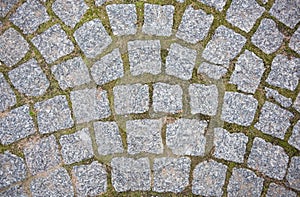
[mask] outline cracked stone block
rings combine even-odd
[[[94,19],[85,23],[74,32],[74,37],[80,48],[84,53],[86,57],[90,58],[94,58],[98,55],[100,54],[111,44],[112,40],[108,33],[106,31],[102,23],[99,19]]]
[[[24,149],[24,153],[27,165],[31,173],[31,174],[35,175],[39,173],[44,172],[55,166],[59,165],[61,163],[61,159],[58,148],[58,145],[54,136],[52,134],[51,136],[43,138],[40,139],[27,144]]]
[[[179,193],[183,191],[189,184],[189,176],[191,165],[191,161],[188,157],[174,158],[165,157],[161,158],[157,158],[154,160],[153,169],[153,174],[154,178],[153,183],[153,191],[158,192],[168,192]]]
[[[219,11],[222,11],[224,6],[225,6],[226,2],[226,0],[197,0],[204,4],[209,5],[207,6],[213,7]]]
[[[107,0],[95,0],[95,5],[99,7],[100,6],[104,4]]]
[[[98,151],[99,155],[108,155],[118,153],[124,153],[123,144],[118,126],[116,122],[94,122],[94,129],[96,142],[98,147]]]
[[[216,85],[193,84],[192,84],[189,87],[190,102],[191,112],[192,114],[196,114],[200,113],[201,114],[212,116],[216,115],[218,104],[218,90]]]
[[[24,34],[28,34],[32,33],[36,31],[40,25],[50,20],[50,18],[45,7],[37,0],[27,0],[26,2],[22,4],[10,18],[9,20],[23,31]]]
[[[106,8],[110,23],[110,26],[112,30],[114,35],[120,36],[127,35],[132,35],[136,34],[137,30],[137,17],[136,8],[135,4],[113,4],[111,5],[107,5]]]
[[[287,130],[290,126],[291,125],[290,121],[294,116],[292,113],[282,108],[277,105],[270,102],[266,101],[261,110],[260,116],[259,117],[259,121],[254,125],[255,127],[256,128],[264,133],[268,134],[281,139],[284,139],[285,134]]]
[[[292,134],[289,139],[288,142],[289,144],[293,146],[299,150],[300,150],[300,122],[299,120],[293,128]]]
[[[94,154],[93,155],[93,150],[92,143],[88,127],[80,130],[73,134],[65,135],[61,136],[59,141],[61,145],[61,153],[65,164],[70,164],[84,160],[92,158]]]
[[[52,63],[60,58],[69,54],[74,50],[74,46],[73,44],[64,31],[60,26],[60,25],[56,24],[51,27],[39,35],[36,36],[31,40],[34,45],[40,52],[48,64]]]
[[[286,178],[288,182],[288,185],[292,188],[297,190],[300,191],[300,157],[295,157],[297,156],[293,157],[292,156],[288,171]]]
[[[38,177],[33,179],[30,184],[30,190],[32,194],[33,197],[43,196],[56,197],[70,197],[74,196],[73,185],[72,187],[72,182],[68,173],[65,168],[59,168],[51,172],[44,177]]]
[[[215,157],[220,159],[224,159],[229,161],[233,161],[239,163],[243,163],[244,161],[244,157],[246,150],[246,146],[248,141],[248,137],[242,133],[230,133],[224,129],[220,128],[215,128],[214,131],[214,145],[215,149],[213,155]]]
[[[179,113],[182,109],[182,100],[183,92],[180,86],[181,85],[172,85],[164,83],[155,83],[153,86],[153,106],[154,112],[163,112],[175,114],[175,113]]]
[[[251,42],[257,47],[267,54],[270,54],[278,50],[281,45],[283,41],[284,35],[278,30],[277,25],[273,20],[269,19],[263,19],[260,24],[258,28],[251,38]]]
[[[0,41],[1,45],[0,50],[0,60],[5,64],[10,67],[11,67],[17,63],[25,56],[29,49],[29,45],[23,37],[15,29],[11,28],[7,29],[1,36],[0,34]]]
[[[219,64],[223,65],[227,67],[229,66],[229,62],[236,57],[246,43],[246,38],[237,33],[230,29],[224,26],[219,26],[215,31],[215,32],[212,38],[208,43],[205,48],[202,54],[202,57],[214,64]]]
[[[300,28],[298,28],[294,33],[290,39],[289,46],[290,48],[299,54],[300,54]]]
[[[106,55],[99,60],[100,61],[95,62],[91,69],[91,74],[94,80],[97,85],[102,85],[109,82],[113,81],[124,76],[124,72],[123,63],[119,49],[114,49],[112,52]]]
[[[163,124],[162,120],[160,119],[154,120],[156,119],[142,119],[138,120],[134,120],[126,121],[126,131],[127,135],[128,153],[131,154],[136,154],[144,152],[149,153],[155,154],[159,154],[163,153],[163,148],[161,132]]]
[[[202,156],[206,153],[205,152],[206,139],[204,135],[206,129],[207,129],[208,124],[205,120],[201,121],[194,119],[187,119],[181,118],[172,123],[168,124],[167,123],[166,134],[166,145],[172,150],[173,154],[180,155]]]
[[[52,5],[52,9],[54,12],[66,25],[71,27],[74,28],[75,26],[81,19],[88,9],[89,8],[84,1],[85,0],[56,0]]]
[[[6,113],[1,114],[0,121],[0,138],[1,144],[6,145],[10,144],[18,140],[25,138],[30,135],[36,132],[36,131],[32,117],[30,116],[30,112],[29,105],[24,105],[22,106],[14,109]]]
[[[46,93],[47,90],[50,85],[50,83],[45,74],[35,59],[32,59],[12,70],[8,73],[10,80],[14,86],[19,92],[24,94],[28,96],[40,96]]]
[[[226,13],[226,20],[233,25],[237,27],[246,32],[250,31],[254,25],[257,19],[261,17],[261,16],[265,10],[266,9],[262,7],[254,0],[243,1],[241,0],[233,0],[231,3],[229,8]]]
[[[268,177],[276,179],[281,180],[284,178],[289,158],[282,147],[274,145],[260,138],[255,137],[252,147],[251,152],[248,159],[248,167],[249,167],[262,173],[268,176]]]
[[[166,58],[166,74],[169,75],[174,76],[183,80],[188,80],[192,78],[192,74],[196,59],[197,55],[197,51],[186,47],[184,47],[176,43],[172,43],[174,44],[171,44],[169,52],[167,57]]]
[[[136,159],[121,157],[116,157],[118,158],[113,158],[111,161],[112,172],[111,177],[112,175],[112,184],[115,189],[117,192],[132,191],[138,191],[136,190],[145,191],[149,191],[150,189],[151,180],[150,169],[150,163],[148,158],[144,158]]]
[[[9,11],[20,1],[18,0],[3,0],[1,1],[0,12],[0,17],[3,17],[4,18]]]
[[[247,95],[236,92],[225,92],[223,105],[222,106],[222,112],[221,119],[227,122],[232,123],[233,123],[244,126],[250,126],[254,118],[258,104],[258,101],[251,95]]]
[[[299,113],[300,111],[300,91],[296,98],[292,107],[295,108]]]
[[[80,197],[91,196],[96,196],[106,192],[107,188],[107,173],[104,166],[96,161],[95,161],[88,165],[86,165],[74,166],[72,170],[72,176],[75,180],[75,187],[76,195]]]
[[[27,193],[25,191],[23,186],[21,185],[16,185],[14,186],[13,186],[1,192],[0,191],[0,196],[7,197],[28,197]]]
[[[230,83],[237,85],[237,89],[248,93],[252,93],[254,94],[260,83],[261,79],[262,76],[265,70],[263,60],[257,56],[252,52],[247,50],[243,53],[243,54],[239,56],[237,63],[235,64],[235,68],[232,75],[231,74]]]
[[[283,55],[278,55],[272,60],[271,71],[265,81],[271,85],[278,87],[283,88],[294,91],[297,87],[299,79],[298,72],[299,72],[300,58],[295,58],[287,59],[289,58]]]
[[[16,96],[15,94],[8,83],[4,77],[4,76],[1,72],[0,75],[0,99],[1,97],[0,104],[0,112],[2,112],[8,109],[14,105],[16,104]]]
[[[202,62],[197,71],[198,74],[203,74],[212,79],[218,80],[222,78],[227,72],[227,69],[221,66],[216,65],[204,62]]]
[[[149,89],[148,85],[144,85],[137,83],[139,84],[124,85],[120,85],[116,86],[113,88],[114,100],[114,104],[115,112],[120,115],[122,115],[134,113],[138,114],[139,113],[143,113],[149,110]]]
[[[171,36],[172,32],[173,22],[173,18],[175,7],[172,5],[165,5],[163,6],[155,4],[151,4],[145,3],[144,6],[144,23],[142,28],[142,32],[146,34],[158,36]]]
[[[292,99],[284,96],[279,93],[278,91],[265,87],[266,97],[266,98],[270,99],[274,99],[277,102],[282,106],[286,108],[290,107],[293,103],[292,104]]]
[[[277,183],[271,183],[269,186],[266,196],[267,197],[296,197],[297,195],[296,193],[290,190],[289,190],[282,186],[280,185],[275,184]]]
[[[126,44],[128,44],[128,52],[130,67],[130,71],[133,76],[141,75],[142,74],[147,73],[155,75],[159,74],[161,71],[161,48],[160,41],[158,40],[136,40],[134,41],[130,41]]]
[[[222,196],[223,193],[222,188],[225,182],[227,167],[226,165],[217,162],[213,160],[209,160],[198,164],[195,168],[193,172],[192,191],[192,193],[196,195],[211,196]]]
[[[209,14],[200,9],[196,10],[191,6],[188,6],[183,15],[180,25],[179,24],[178,30],[176,34],[176,37],[190,43],[194,44],[204,39],[207,35],[214,18],[213,15]]]
[[[233,168],[232,174],[229,180],[229,183],[227,187],[227,191],[228,197],[243,196],[260,196],[262,192],[264,179],[259,177],[253,172],[247,169],[243,168],[235,168],[237,167]]]
[[[23,159],[7,151],[6,151],[2,154],[0,154],[0,175],[1,173],[0,180],[0,189],[4,188],[17,182],[24,180],[26,177],[26,166]]]

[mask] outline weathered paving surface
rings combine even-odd
[[[172,195],[229,196],[284,196],[295,197],[300,195],[300,9],[299,0],[148,0],[143,1],[95,0],[0,0],[0,196],[109,196],[168,196]]]

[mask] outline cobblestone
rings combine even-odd
[[[219,66],[212,64],[204,62],[199,67],[197,73],[199,74],[203,74],[209,77],[210,78],[217,80],[221,79],[227,72],[227,69],[220,66]]]
[[[290,39],[289,46],[290,48],[299,54],[300,54],[300,28],[298,28],[295,32]]]
[[[292,134],[289,139],[288,142],[290,144],[299,150],[300,150],[300,122],[299,120],[293,128]]]
[[[22,197],[28,197],[28,196],[25,191],[23,186],[21,185],[16,185],[14,186],[13,186],[8,189],[1,192],[0,191],[0,196],[11,197],[17,197],[15,196]]]
[[[1,97],[0,104],[0,112],[2,112],[8,109],[14,105],[16,104],[16,96],[12,89],[11,89],[10,85],[9,85],[4,77],[3,73],[0,73],[0,99]]]
[[[291,187],[299,191],[300,191],[300,157],[295,157],[297,156],[293,157],[292,156],[291,161],[288,170],[288,172],[286,178],[290,186]]]
[[[294,102],[293,107],[294,108],[299,112],[300,112],[300,92],[299,92]]]
[[[268,197],[285,197],[283,196],[290,197],[296,197],[297,195],[296,193],[283,187],[283,186],[275,184],[276,183],[271,183],[269,186],[269,188],[266,195]]]
[[[270,99],[273,99],[277,102],[283,107],[287,108],[291,106],[292,104],[292,99],[290,98],[288,98],[280,94],[279,93],[278,91],[265,87],[266,97]]]
[[[222,11],[224,6],[225,6],[226,2],[226,0],[197,0],[209,6],[213,7],[219,11]]]
[[[1,17],[5,17],[10,10],[16,5],[19,0],[4,0],[0,3],[2,3],[0,7],[0,15]]]

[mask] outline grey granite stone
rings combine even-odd
[[[50,19],[49,15],[48,15],[45,7],[37,0],[27,0],[26,2],[22,4],[10,18],[10,21],[17,26],[22,30],[24,34],[28,34],[32,33],[36,31],[40,25],[50,20]]]
[[[161,48],[160,41],[158,40],[137,40],[133,41],[129,41],[128,44],[128,52],[130,67],[130,71],[133,76],[141,75],[142,74],[147,73],[155,75],[160,73],[161,71]]]
[[[88,58],[94,58],[98,55],[100,54],[111,44],[112,40],[108,33],[106,31],[102,23],[99,19],[94,19],[85,23],[79,28],[75,31],[73,35],[74,35],[76,41],[81,49]]]
[[[112,172],[112,184],[116,191],[119,192],[130,191],[128,190],[135,191],[139,190],[144,191],[149,191],[150,189],[150,183],[151,179],[150,172],[150,166],[149,159],[147,158],[134,159],[130,158],[120,157],[116,157],[118,158],[113,158],[111,162]]]
[[[1,45],[0,50],[0,60],[5,64],[10,67],[16,64],[17,63],[25,56],[29,49],[29,45],[23,37],[15,29],[11,28],[7,29],[1,36],[0,34],[0,41]]]
[[[98,6],[98,7],[103,5],[107,0],[95,0],[95,5]]]
[[[216,85],[195,84],[191,84],[189,87],[191,113],[194,114],[200,113],[201,114],[212,116],[216,115],[218,104],[218,90]]]
[[[289,144],[293,146],[299,150],[300,150],[300,119],[293,128],[292,134],[289,139],[288,142]]]
[[[96,196],[106,192],[107,188],[107,174],[104,166],[99,163],[95,161],[88,165],[86,165],[74,166],[72,170],[72,176],[75,180],[76,195],[80,197],[89,196]]]
[[[292,157],[291,160],[288,171],[286,178],[288,182],[290,187],[295,189],[299,191],[300,191],[300,157],[298,156],[294,156],[296,157]]]
[[[251,95],[247,95],[236,92],[225,92],[223,105],[222,108],[222,112],[221,119],[227,122],[232,123],[233,123],[244,126],[250,126],[254,118],[258,104],[258,101]]]
[[[225,6],[226,2],[226,0],[197,0],[200,1],[202,3],[207,5],[213,7],[219,11],[222,11],[224,6]]]
[[[227,69],[220,66],[204,62],[202,63],[201,63],[197,71],[198,74],[203,74],[212,79],[218,80],[222,78],[227,72]]]
[[[98,151],[99,155],[106,155],[118,153],[122,153],[124,152],[123,145],[121,137],[118,126],[116,122],[94,122],[94,129],[96,142],[98,147]]]
[[[278,30],[277,25],[273,20],[264,18],[261,22],[258,28],[251,38],[251,42],[265,53],[270,54],[278,50],[282,43],[284,37],[282,33]]]
[[[184,47],[176,43],[172,43],[174,44],[171,44],[170,49],[168,55],[166,59],[166,74],[177,77],[183,80],[188,80],[192,78],[192,74],[196,59],[197,55],[197,51],[186,47]]]
[[[3,114],[0,118],[0,140],[2,144],[7,145],[24,138],[36,132],[32,117],[30,115],[29,107],[28,105],[24,105],[22,106],[14,109],[9,112]]]
[[[158,192],[168,192],[179,193],[183,191],[189,184],[189,176],[191,165],[191,161],[190,159],[186,157],[174,158],[166,157],[162,157],[164,158],[157,158],[154,160],[153,169],[153,191]]]
[[[265,87],[266,97],[266,98],[270,99],[274,99],[277,102],[282,106],[286,108],[290,107],[292,104],[292,99],[284,96],[282,95],[277,91],[273,89]]]
[[[18,0],[3,0],[1,1],[0,10],[0,17],[5,17],[8,12],[20,1]]]
[[[282,186],[275,183],[271,183],[269,186],[266,196],[267,197],[296,197],[297,195],[296,193],[290,190],[289,190]]]
[[[282,147],[274,145],[260,138],[255,137],[252,147],[251,152],[248,158],[248,167],[252,168],[261,172],[271,178],[282,180],[285,175],[289,157],[287,155]]]
[[[142,28],[142,32],[146,34],[158,36],[171,36],[172,32],[173,22],[173,18],[175,7],[172,5],[165,5],[163,6],[155,4],[151,4],[145,3],[144,6],[144,23]]]
[[[10,80],[14,86],[19,92],[24,94],[28,96],[40,96],[46,93],[47,90],[50,85],[50,83],[45,74],[35,59],[30,59],[30,60],[16,68],[12,70],[8,73]]]
[[[34,45],[40,52],[44,58],[47,63],[52,63],[58,59],[69,54],[74,50],[74,46],[70,39],[69,39],[67,35],[57,23],[39,35],[36,36],[31,40]]]
[[[285,134],[290,125],[290,121],[294,116],[292,113],[282,108],[277,105],[270,102],[266,101],[263,106],[260,114],[259,121],[254,125],[255,127],[256,128],[264,133],[268,134],[281,139],[284,139]]]
[[[140,120],[131,120],[126,122],[127,143],[128,147],[128,153],[131,154],[136,154],[145,152],[148,153],[159,154],[163,153],[163,148],[161,132],[163,124],[162,120],[160,119],[142,119]]]
[[[290,39],[289,46],[290,48],[299,54],[300,54],[300,29],[298,26],[298,28],[294,33]]]
[[[14,186],[13,186],[1,192],[0,191],[0,196],[7,197],[28,197],[27,193],[25,191],[23,186],[21,185],[16,185]]]
[[[225,182],[227,167],[226,165],[217,162],[213,160],[209,160],[198,164],[195,168],[193,172],[192,193],[196,195],[211,196],[222,196],[223,193],[222,188]]]
[[[3,74],[1,72],[0,74],[0,108],[0,112],[2,112],[8,109],[14,105],[16,104],[16,96],[14,92],[13,91],[10,86],[5,79]]]
[[[294,108],[299,112],[300,112],[300,92],[299,92],[294,102],[293,107]]]
[[[204,39],[207,35],[214,18],[212,14],[206,14],[203,10],[199,9],[200,10],[194,10],[192,6],[188,6],[184,13],[180,24],[178,28],[178,30],[176,34],[176,37],[190,43],[194,44]]]
[[[166,145],[172,150],[173,154],[180,155],[203,156],[205,152],[206,139],[204,135],[206,129],[207,129],[208,124],[205,120],[201,121],[194,119],[189,119],[181,118],[172,123],[168,124],[167,123],[166,134]]]
[[[39,102],[34,105],[35,109],[37,112],[37,117],[39,132],[42,134],[50,133],[55,132],[59,130],[70,128],[74,125],[74,122],[71,116],[71,111],[68,105],[68,102],[65,95],[59,95],[50,99],[40,102]]]

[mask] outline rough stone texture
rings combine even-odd
[[[289,139],[288,142],[290,144],[299,150],[300,150],[300,122],[299,120],[293,128],[292,134]]]
[[[192,78],[192,74],[196,59],[197,53],[197,51],[186,47],[184,47],[176,43],[172,43],[174,44],[171,44],[170,49],[168,55],[166,59],[166,74],[177,77],[183,80],[188,80]]]
[[[202,3],[207,5],[213,7],[219,11],[222,11],[224,6],[225,6],[226,2],[226,0],[197,0],[200,1]]]
[[[149,110],[149,89],[148,85],[136,84],[132,84],[130,85],[122,85],[116,86],[113,88],[114,98],[114,104],[115,112],[118,114],[122,115],[134,113],[143,113]]]
[[[287,189],[284,187],[280,185],[274,184],[276,183],[271,183],[269,186],[266,196],[267,197],[296,197],[297,195],[296,193],[292,191]]]
[[[222,112],[221,119],[227,122],[232,123],[239,124],[237,125],[247,126],[251,125],[252,122],[254,118],[258,104],[258,101],[251,95],[247,95],[236,92],[225,92],[223,105],[222,106]]]
[[[192,193],[196,195],[211,196],[222,196],[223,193],[222,188],[225,182],[227,167],[227,166],[217,162],[213,160],[209,160],[198,164],[195,168],[193,172]]]
[[[206,129],[208,125],[209,124],[205,121],[201,121],[194,119],[182,119],[184,118],[176,120],[174,123],[168,124],[167,123],[166,134],[166,145],[171,149],[174,154],[179,155],[204,156],[205,151],[206,139],[204,135]]]
[[[50,173],[45,177],[40,177],[33,179],[30,185],[30,189],[33,197],[43,196],[56,197],[70,197],[74,196],[74,193],[71,180],[67,172],[64,168],[58,168],[57,170],[53,171]]]
[[[212,38],[208,43],[205,48],[202,54],[202,57],[211,62],[217,64],[223,64],[223,65],[228,67],[229,61],[235,58],[238,53],[239,53],[246,42],[246,38],[245,38],[239,34],[228,28],[224,26],[219,26],[215,31],[215,32]]]
[[[182,192],[189,183],[189,175],[191,163],[190,159],[186,157],[176,158],[171,158],[165,157],[163,158],[158,158],[154,160],[153,169],[153,176],[154,176],[153,180],[154,184],[153,187],[153,191],[158,192],[172,192],[177,193]]]
[[[8,189],[1,192],[0,191],[0,196],[7,197],[28,197],[28,196],[25,191],[22,185],[16,185],[14,186],[13,186]]]
[[[124,151],[121,137],[118,126],[116,122],[96,122],[92,125],[94,125],[94,129],[96,142],[98,147],[98,153],[101,155],[106,155],[118,153],[122,153]]]
[[[29,107],[28,105],[24,105],[22,106],[14,109],[9,112],[5,113],[2,115],[0,115],[0,138],[1,144],[6,145],[10,144],[16,141],[24,138],[34,133],[35,133],[36,129],[35,129],[32,117],[30,115]]]
[[[56,0],[52,5],[52,9],[57,16],[67,25],[73,28],[74,28],[76,24],[77,24],[85,13],[87,11],[88,7],[84,1],[85,0]]]
[[[85,89],[73,91],[71,92],[70,96],[72,104],[73,111],[77,123],[81,123],[88,122],[94,120],[105,118],[109,117],[111,115],[111,111],[109,106],[109,102],[107,92],[106,90],[105,90],[93,88],[91,89]]]
[[[74,166],[72,170],[72,176],[75,180],[76,195],[80,197],[89,196],[94,196],[99,195],[107,191],[107,174],[104,166],[99,163],[95,161],[88,165]]]
[[[155,83],[153,86],[154,90],[153,91],[153,106],[154,112],[163,112],[175,114],[175,113],[179,113],[182,109],[182,100],[183,92],[180,86],[178,85],[172,85],[164,83]]]
[[[290,107],[292,104],[292,99],[290,98],[288,98],[280,94],[279,93],[278,91],[265,87],[266,97],[270,99],[274,99],[277,102],[282,106],[286,108]]]
[[[206,37],[214,18],[213,15],[206,14],[203,10],[199,9],[200,10],[194,10],[192,6],[188,6],[184,13],[176,35],[177,38],[184,40],[187,42],[194,44],[201,40],[202,40]]]
[[[144,6],[144,23],[142,28],[142,32],[146,34],[158,36],[171,36],[172,32],[173,22],[173,17],[174,11],[175,9],[173,5],[165,5],[163,6],[155,4],[151,4],[145,3]]]
[[[29,45],[21,35],[21,34],[16,31],[15,29],[11,28],[7,29],[1,36],[0,34],[0,41],[1,45],[0,50],[0,60],[5,64],[10,67],[14,65],[20,61],[25,55],[28,51],[29,49]]]
[[[44,58],[47,63],[52,63],[58,59],[66,55],[71,53],[74,49],[74,46],[67,36],[67,35],[57,23],[45,31],[41,34],[36,36],[31,40],[34,45],[40,52]]]
[[[246,50],[243,54],[239,56],[237,63],[235,65],[235,69],[230,79],[230,83],[236,84],[237,85],[237,89],[248,93],[255,93],[255,92],[258,87],[260,83],[261,78],[265,70],[263,60],[257,56],[252,52]]]
[[[107,0],[95,0],[95,4],[96,6],[100,6],[104,4]]]
[[[230,5],[229,9],[227,11],[226,16],[226,20],[233,25],[237,27],[246,32],[249,32],[252,28],[258,18],[262,15],[265,10],[266,9],[262,7],[254,0],[249,0],[245,1],[241,0],[233,0]]]
[[[92,143],[88,127],[80,130],[73,134],[65,135],[64,135],[60,137],[61,151],[62,156],[65,164],[71,164],[77,162],[79,162],[83,160],[92,158],[93,156],[93,150]]]
[[[192,84],[189,87],[190,102],[191,112],[193,114],[201,113],[202,114],[212,116],[216,115],[218,104],[218,90],[216,85],[193,84]]]
[[[266,101],[263,106],[260,114],[259,121],[254,125],[256,128],[264,133],[268,134],[281,139],[284,139],[285,134],[290,125],[290,119],[294,117],[294,115],[290,112],[282,108],[277,105],[270,102]]]
[[[199,66],[197,73],[199,74],[203,74],[210,78],[217,80],[221,79],[227,72],[227,69],[220,66],[219,66],[212,64],[204,62]]]
[[[293,107],[294,108],[299,112],[300,112],[300,92],[299,92],[294,102]]]
[[[14,86],[19,92],[24,94],[28,96],[40,96],[44,94],[47,90],[50,85],[50,83],[43,71],[40,67],[35,59],[32,59],[12,70],[8,73],[10,80]]]
[[[283,35],[278,29],[276,24],[273,20],[269,19],[263,19],[260,24],[258,28],[251,38],[251,42],[265,53],[270,54],[278,50],[281,45],[283,41],[284,36]]]
[[[246,146],[248,141],[248,137],[242,133],[230,133],[224,129],[220,128],[215,128],[214,131],[214,145],[215,149],[213,154],[216,158],[223,159],[230,161],[233,161],[239,163],[243,163],[244,161],[244,155],[246,151]]]
[[[248,159],[248,165],[249,167],[259,171],[268,176],[275,179],[282,180],[286,172],[289,157],[287,155],[282,147],[273,145],[270,143],[265,141],[265,140],[256,137],[254,140],[252,147],[251,152]]]
[[[28,34],[32,33],[36,31],[40,25],[50,20],[50,19],[49,15],[48,15],[45,7],[37,0],[27,0],[26,2],[22,4],[10,18],[10,21],[20,28],[23,32],[24,34]]]
[[[136,154],[144,152],[149,153],[157,154],[161,154],[163,151],[163,147],[161,133],[163,123],[161,119],[156,120],[154,119],[142,119],[140,120],[131,120],[126,122],[126,131],[127,135],[128,153],[131,154]]]
[[[26,167],[23,159],[7,151],[3,153],[5,154],[0,154],[0,189],[1,189],[17,182],[24,180],[26,176]]]
[[[85,23],[79,28],[75,31],[74,36],[76,41],[81,49],[88,58],[94,58],[98,55],[100,54],[111,44],[112,40],[108,33],[106,31],[102,23],[99,19],[94,19]]]
[[[0,108],[0,112],[2,112],[6,110],[16,104],[16,96],[14,92],[13,91],[10,86],[5,79],[3,74],[1,72],[0,75]]]
[[[132,35],[136,33],[137,29],[137,17],[136,8],[135,4],[113,4],[111,5],[107,5],[106,8],[110,23],[110,26],[112,30],[114,35],[120,36],[127,35]]]
[[[103,57],[92,66],[91,70],[91,74],[93,78],[97,85],[102,85],[109,82],[113,81],[124,76],[124,72],[123,63],[119,49],[115,49],[110,53],[108,54]]]
[[[297,73],[298,71],[299,73],[300,58],[295,58],[287,59],[289,58],[283,55],[278,55],[272,60],[271,72],[270,72],[266,81],[268,83],[271,85],[278,87],[283,88],[290,90],[295,90],[297,86],[299,81],[299,77]]]
[[[128,44],[128,52],[130,67],[130,71],[133,76],[141,75],[142,74],[147,73],[155,75],[160,73],[161,71],[161,48],[160,41],[158,40],[137,40],[133,41],[129,41]]]
[[[289,186],[299,191],[300,191],[300,158],[299,156],[297,157],[292,157],[291,160],[286,178],[289,184]]]
[[[247,169],[241,168],[233,168],[232,174],[229,180],[229,185],[228,183],[227,191],[228,197],[243,196],[251,196],[255,197],[256,196],[260,196],[262,192],[264,179],[263,178],[257,177],[255,173]]]
[[[150,166],[149,159],[147,158],[141,158],[136,160],[131,158],[119,157],[115,158],[113,158],[111,162],[112,172],[112,184],[116,191],[119,192],[130,191],[128,190],[135,191],[139,190],[144,191],[149,191],[150,189],[150,183],[151,179],[150,174]]]
[[[5,17],[8,12],[12,9],[19,0],[3,0],[1,1],[0,12],[0,17]]]
[[[65,95],[59,95],[47,100],[41,102],[37,102],[34,106],[36,111],[37,111],[37,117],[39,132],[42,134],[50,133],[55,132],[59,130],[70,128],[74,125],[74,122],[71,116],[71,111],[68,105],[68,102]]]
[[[290,39],[289,46],[290,48],[299,54],[300,54],[300,28],[298,28],[295,32]]]

